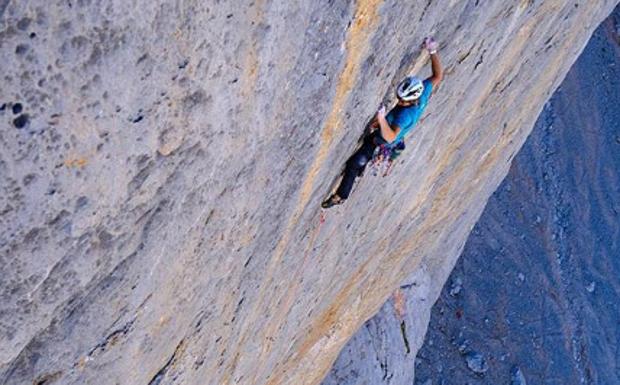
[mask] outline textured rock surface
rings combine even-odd
[[[0,267],[0,383],[127,384],[209,383],[214,384],[318,384],[345,342],[421,263],[434,273],[428,294],[437,293],[449,272],[484,204],[506,173],[510,161],[525,139],[543,104],[584,45],[594,27],[609,13],[616,1],[581,1],[447,2],[347,1],[319,2],[295,1],[178,2],[0,1],[0,50],[3,60],[0,111]],[[425,68],[428,59],[416,46],[431,31],[441,41],[446,77],[400,164],[388,179],[364,178],[352,198],[319,228],[317,207],[380,101],[405,72]]]
[[[424,333],[418,332],[426,330],[428,322],[428,315],[433,301],[427,298],[431,288],[435,283],[431,282],[427,266],[418,269],[381,309],[378,313],[364,324],[346,344],[322,385],[384,384],[411,384],[413,380],[414,360],[417,347],[421,346],[424,340]],[[404,322],[404,331],[400,326]]]
[[[378,314],[367,322],[345,346],[324,384],[411,384],[415,365],[416,385],[485,384],[618,384],[617,352],[620,333],[617,317],[620,300],[620,275],[618,235],[620,223],[619,188],[620,150],[620,7],[598,29],[556,93],[539,118],[532,134],[515,160],[506,179],[489,201],[435,307],[426,339],[417,359],[403,348],[395,297],[383,306]],[[427,326],[418,317],[434,299],[425,297],[430,287],[426,272],[418,271],[400,287],[407,302],[405,317],[409,340],[419,347]],[[469,362],[477,351],[489,362],[489,369],[483,378],[473,372]]]

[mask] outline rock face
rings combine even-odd
[[[619,7],[598,29],[560,87],[541,114],[529,138],[515,159],[507,177],[490,199],[437,303],[433,309],[428,334],[416,360],[398,345],[397,294],[346,345],[325,382],[329,384],[411,384],[415,365],[416,385],[481,384],[619,384],[616,362],[620,331],[617,321],[620,299],[620,266],[616,261],[619,250],[617,235],[620,230],[620,191],[618,187],[620,164],[620,141],[616,141],[620,128],[620,38],[616,29],[620,22]],[[426,306],[419,296],[429,288],[417,272],[400,288],[411,304],[404,316],[410,338],[418,343],[426,325],[415,324],[416,311]]]
[[[433,310],[426,341],[419,353],[419,364],[416,368],[416,383],[421,384],[430,379],[433,384],[498,384],[502,383],[523,384],[620,384],[618,367],[620,296],[620,243],[620,83],[620,6],[598,29],[558,90],[544,109],[524,147],[516,158],[506,179],[489,201],[449,281],[463,277],[463,291],[453,298],[445,288]],[[479,350],[489,357],[489,369],[483,379],[469,373],[454,343],[471,340],[471,348]],[[464,316],[454,316],[459,309]]]
[[[0,92],[0,276],[0,384],[75,384],[319,384],[347,339],[376,311],[398,285],[417,270],[428,287],[426,299],[437,295],[486,201],[506,174],[511,159],[524,141],[543,104],[561,80],[596,25],[610,12],[616,1],[420,2],[375,1],[268,1],[95,2],[86,0],[56,2],[0,0],[0,52],[4,61]],[[388,179],[365,177],[347,204],[332,211],[322,226],[317,208],[381,100],[390,100],[394,84],[409,70],[426,75],[427,56],[417,48],[423,37],[432,32],[440,42],[447,78],[433,97],[423,122],[409,140],[409,148]],[[415,317],[424,325],[430,304]]]
[[[416,270],[374,317],[367,321],[347,343],[324,381],[323,385],[388,384],[411,384],[413,377],[415,353],[424,341],[424,333],[418,332],[426,330],[429,313],[433,301],[427,298],[433,284],[426,266]]]

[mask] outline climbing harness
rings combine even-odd
[[[380,174],[384,177],[389,175],[394,162],[405,149],[405,144],[402,140],[394,145],[382,144],[375,148],[370,164],[373,176]]]

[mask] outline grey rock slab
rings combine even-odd
[[[347,341],[418,268],[424,291],[413,300],[426,303],[404,324],[411,351],[400,358],[410,360],[421,343],[431,306],[491,193],[498,187],[543,105],[564,76],[594,28],[612,8],[616,1],[544,2],[402,2],[377,0],[316,2],[293,0],[87,2],[0,1],[0,105],[7,104],[0,117],[0,384],[44,383],[81,384],[319,384]],[[331,211],[323,224],[318,208],[380,102],[393,102],[393,87],[408,72],[429,76],[428,57],[418,45],[431,32],[439,41],[447,78],[437,90],[420,125],[409,139],[409,149],[387,179],[364,177],[347,204]],[[387,339],[405,346],[399,322]],[[405,374],[388,362],[387,373]],[[7,109],[21,103],[19,115]]]

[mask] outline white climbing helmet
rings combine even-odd
[[[413,101],[418,99],[422,95],[424,88],[423,84],[421,80],[415,76],[409,76],[402,80],[397,89],[397,97],[403,101]]]

